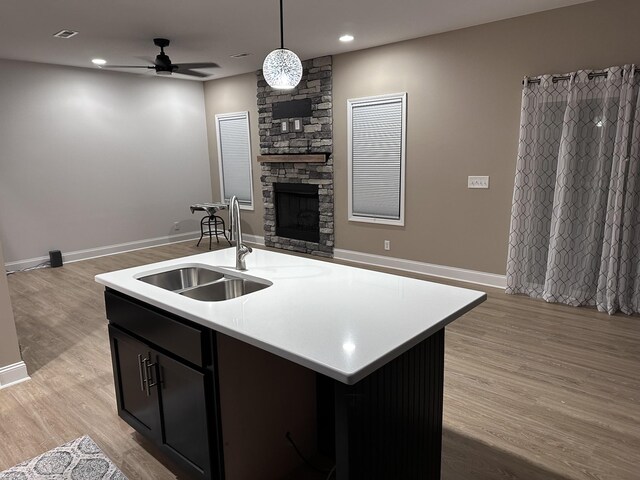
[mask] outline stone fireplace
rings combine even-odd
[[[258,72],[257,102],[259,115],[261,180],[264,206],[264,237],[266,246],[327,257],[333,257],[334,241],[334,211],[332,113],[332,57],[322,57],[303,62],[303,78],[295,89],[287,91],[270,89],[261,72]],[[294,131],[293,125],[300,124],[300,131]],[[288,111],[297,116],[286,117]],[[307,110],[298,108],[301,103]],[[285,122],[286,131],[282,130]]]

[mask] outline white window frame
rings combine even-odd
[[[405,191],[406,169],[406,117],[407,113],[406,106],[406,92],[397,93],[351,99],[347,99],[348,127],[348,221],[400,226],[404,226],[405,218]],[[353,212],[353,124],[352,112],[354,107],[366,105],[376,105],[394,102],[401,101],[402,112],[401,119],[402,136],[401,143],[400,188],[400,210],[399,219],[393,219],[358,215]]]
[[[222,152],[222,145],[220,133],[220,120],[246,119],[247,142],[248,146],[249,162],[250,192],[251,200],[249,205],[245,204],[239,202],[240,209],[254,211],[254,196],[252,164],[251,137],[250,132],[249,115],[249,111],[243,111],[241,112],[236,112],[220,114],[216,114],[215,118],[217,141],[219,175],[221,198],[221,202],[225,204],[224,175]]]

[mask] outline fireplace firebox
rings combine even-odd
[[[310,184],[286,183],[274,183],[276,230],[276,236],[312,242],[319,242],[319,204],[318,185]]]

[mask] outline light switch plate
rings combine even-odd
[[[489,189],[489,176],[468,176],[468,189]]]

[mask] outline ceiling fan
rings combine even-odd
[[[219,68],[218,64],[212,62],[198,63],[187,63],[173,64],[168,55],[165,55],[164,48],[169,46],[170,40],[163,38],[154,38],[153,41],[156,46],[160,48],[160,52],[155,58],[152,62],[152,65],[147,66],[133,65],[108,65],[107,68],[137,68],[154,69],[158,75],[170,75],[176,73],[197,77],[207,77],[212,75],[195,71],[194,69],[215,68]]]

